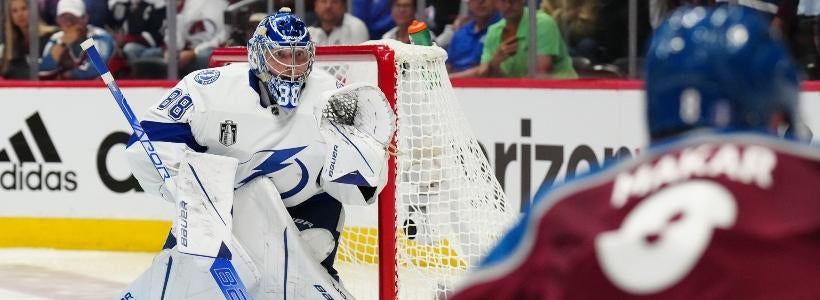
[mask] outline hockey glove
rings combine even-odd
[[[321,133],[327,145],[327,153],[321,177],[326,182],[333,182],[363,186],[376,187],[381,182],[380,177],[384,176],[388,154],[388,147],[395,131],[395,115],[383,93],[377,87],[367,84],[357,83],[338,89],[323,93],[315,112]]]

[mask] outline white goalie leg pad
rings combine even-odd
[[[225,260],[217,260],[210,257],[198,256],[180,253],[176,248],[164,250],[155,258],[151,267],[114,299],[126,300],[157,299],[206,299],[253,299],[249,296],[242,293],[253,294],[257,289],[259,278],[259,272],[242,248],[234,242],[227,247],[231,250],[232,256],[230,267],[226,265]],[[239,280],[233,276],[240,278],[246,289],[239,290]],[[223,282],[218,285],[217,278]]]
[[[354,299],[340,283],[334,280],[320,264],[313,249],[301,238],[301,234],[293,222],[271,180],[265,177],[260,177],[245,185],[236,191],[236,202],[234,208],[234,233],[238,241],[243,245],[253,261],[260,267],[261,277],[259,287],[253,295],[253,299]]]
[[[238,161],[232,158],[191,152],[186,152],[171,186],[177,208],[172,230],[177,242],[173,248],[165,250],[155,258],[154,264],[120,295],[120,299],[223,299],[235,296],[239,299],[248,298],[258,285],[260,274],[250,257],[232,235],[232,218],[230,212],[233,202],[233,185]]]

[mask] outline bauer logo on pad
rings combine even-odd
[[[219,142],[225,146],[228,147],[236,143],[237,123],[231,120],[226,120],[220,124],[220,131]]]

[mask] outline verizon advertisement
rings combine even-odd
[[[456,90],[463,111],[488,158],[501,185],[511,202],[524,204],[530,200],[541,185],[550,186],[557,180],[572,177],[617,158],[627,158],[636,154],[648,142],[643,115],[642,92],[637,90],[579,90],[513,89],[506,88],[488,89],[469,88]]]
[[[170,219],[173,210],[171,205],[158,198],[145,195],[130,172],[124,157],[123,150],[130,134],[130,128],[106,89],[90,88],[1,88],[0,96],[4,108],[0,113],[0,216],[100,218],[129,219]],[[456,88],[461,108],[486,154],[495,174],[512,203],[525,204],[542,185],[550,186],[559,180],[576,176],[587,170],[618,158],[629,158],[639,153],[648,140],[644,123],[642,93],[638,90],[601,90],[514,88]],[[159,99],[166,89],[161,87],[125,88],[124,92],[134,110],[139,114]],[[820,92],[803,93],[805,118],[815,133],[820,133]],[[357,216],[361,211],[348,211],[349,219],[375,220],[374,216]]]

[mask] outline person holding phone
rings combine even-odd
[[[495,0],[495,6],[504,19],[490,26],[487,33],[481,58],[481,66],[479,74],[486,77],[522,77],[527,76],[529,64],[536,63],[536,78],[572,79],[578,77],[572,65],[572,61],[555,20],[541,11],[536,12],[537,36],[537,58],[535,62],[528,62],[528,39],[529,16],[528,9],[524,7],[525,0]]]

